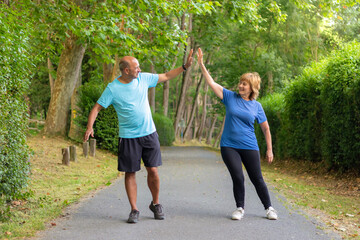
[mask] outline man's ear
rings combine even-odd
[[[130,69],[126,67],[124,70],[124,72],[127,76],[128,75],[130,70],[128,70]]]

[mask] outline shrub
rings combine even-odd
[[[293,82],[289,86],[286,91],[285,96],[284,130],[287,134],[283,136],[287,139],[284,141],[286,148],[284,152],[286,157],[290,157],[296,159],[304,159],[316,162],[321,160],[321,143],[322,129],[321,122],[322,114],[320,96],[324,74],[324,65],[328,62],[324,61],[320,63],[315,63],[304,69],[302,74]]]
[[[26,15],[26,10],[20,14],[14,12],[8,8],[2,7],[0,14],[0,38],[2,43],[0,46],[0,139],[0,200],[7,200],[17,198],[21,195],[21,190],[27,185],[29,170],[29,151],[26,142],[26,133],[28,121],[27,107],[25,99],[25,94],[28,88],[31,71],[33,71],[33,64],[34,58],[29,51],[31,48],[29,41],[30,31],[30,27],[26,26],[27,23],[20,17]],[[4,211],[0,209],[0,213]]]
[[[282,117],[284,109],[284,95],[280,93],[273,93],[275,94],[268,95],[260,99],[259,100],[265,112],[269,124],[272,137],[273,149],[274,157],[283,155],[282,146],[282,141],[280,136],[282,128],[282,121],[283,121]],[[260,151],[260,154],[264,157],[266,156],[266,152],[267,148],[265,138],[260,126],[257,123],[255,126],[255,131]]]
[[[333,53],[325,70],[326,74],[324,81],[324,85],[321,94],[321,99],[323,107],[323,116],[322,123],[323,127],[322,152],[324,158],[331,166],[340,168],[340,170],[355,169],[360,169],[360,44],[354,42],[349,44],[339,51]]]
[[[171,146],[175,139],[175,134],[172,120],[169,118],[163,115],[156,113],[154,114],[153,115],[153,119],[156,126],[157,131],[159,136],[160,145],[165,146]]]

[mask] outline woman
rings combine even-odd
[[[227,90],[215,82],[208,72],[203,62],[203,54],[200,47],[197,54],[199,63],[202,72],[207,82],[214,92],[222,101],[226,108],[226,117],[224,129],[220,144],[222,158],[230,173],[233,183],[233,190],[237,208],[232,214],[232,220],[240,220],[244,215],[244,200],[245,196],[244,177],[242,167],[243,162],[251,181],[254,185],[258,195],[266,211],[267,218],[273,220],[277,220],[277,213],[271,205],[270,198],[267,187],[262,176],[260,164],[260,157],[259,150],[254,130],[254,125],[255,119],[259,124],[265,136],[267,147],[266,159],[270,164],[273,160],[273,156],[270,129],[263,109],[260,103],[255,100],[259,93],[261,79],[258,73],[246,73],[241,76],[238,88],[238,93]]]

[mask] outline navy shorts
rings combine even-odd
[[[143,160],[145,167],[157,167],[162,165],[162,161],[161,156],[159,138],[157,132],[151,134],[143,137],[135,138],[119,138],[118,151],[118,170],[124,172],[135,172],[141,170],[141,159]]]

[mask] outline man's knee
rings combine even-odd
[[[158,171],[157,167],[147,167],[148,175],[152,177],[157,177],[158,175]]]
[[[125,179],[134,179],[136,175],[136,173],[134,172],[125,172]]]

